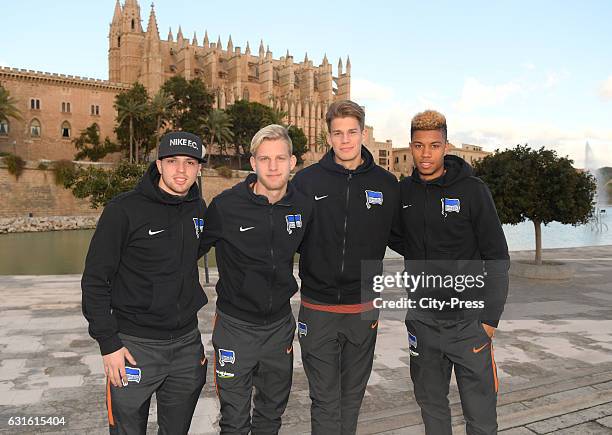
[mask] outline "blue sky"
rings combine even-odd
[[[410,118],[417,112],[429,108],[437,109],[447,116],[450,140],[457,145],[463,142],[479,144],[490,150],[527,142],[535,146],[546,146],[574,159],[578,167],[584,165],[585,142],[590,142],[598,165],[612,166],[612,36],[612,1],[580,1],[433,1],[325,2],[317,0],[297,4],[278,1],[262,2],[234,0],[229,8],[217,3],[192,0],[157,0],[155,6],[161,37],[165,38],[171,25],[175,36],[180,24],[185,35],[191,37],[196,30],[200,44],[206,28],[212,42],[220,35],[224,46],[230,33],[235,46],[245,47],[247,39],[255,53],[262,37],[277,59],[288,49],[297,61],[303,59],[305,51],[315,64],[319,64],[325,52],[336,69],[338,58],[350,54],[352,66],[352,98],[366,107],[367,123],[373,125],[377,140],[393,139],[395,146],[408,146]],[[4,11],[0,65],[101,78],[108,78],[107,37],[115,0],[78,1],[66,0],[55,2],[30,0],[21,3],[13,2]],[[150,2],[140,2],[144,27],[148,20]]]

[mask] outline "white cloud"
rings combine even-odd
[[[504,83],[499,85],[487,85],[474,78],[469,78],[465,80],[460,99],[455,105],[456,109],[466,112],[471,111],[477,108],[488,107],[492,107],[500,104],[504,102],[510,97],[521,92],[523,88],[520,84],[513,82]]]
[[[612,75],[610,75],[601,85],[599,89],[599,94],[602,99],[607,100],[612,100]]]
[[[351,98],[357,101],[387,101],[393,98],[394,92],[392,88],[366,79],[355,78],[351,80]]]
[[[564,80],[569,77],[569,73],[564,70],[560,71],[556,71],[548,72],[543,86],[546,89],[550,89],[556,87]]]
[[[524,69],[530,70],[534,70],[536,67],[533,63],[529,62],[526,62],[521,65]]]

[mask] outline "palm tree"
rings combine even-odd
[[[204,121],[204,129],[207,134],[209,154],[207,165],[210,169],[212,147],[214,143],[218,144],[220,154],[224,153],[225,145],[233,140],[232,123],[231,117],[223,110],[219,109],[214,109],[209,114]]]
[[[267,114],[266,113],[266,117],[265,121],[269,124],[275,124],[285,126],[284,121],[288,114],[288,113],[279,109],[277,109],[271,108]]]
[[[321,131],[316,137],[315,141],[317,149],[317,151],[323,151],[327,152],[329,149],[329,145],[327,139],[327,132],[325,131]]]
[[[124,121],[128,120],[129,124],[129,131],[130,141],[129,145],[130,149],[129,156],[130,163],[137,162],[138,160],[138,149],[136,149],[135,160],[133,156],[134,129],[133,126],[134,120],[142,117],[145,113],[146,109],[146,105],[133,99],[127,99],[116,105],[119,117],[117,122],[120,126]]]
[[[156,145],[156,149],[159,144],[160,136],[160,129],[165,125],[169,118],[171,108],[175,103],[173,96],[169,94],[162,89],[160,89],[156,95],[151,99],[149,107],[149,112],[154,118],[156,123],[155,127]]]
[[[9,92],[4,87],[0,86],[0,121],[8,122],[10,117],[11,118],[18,120],[22,119],[21,113],[17,107],[17,100],[10,96]]]

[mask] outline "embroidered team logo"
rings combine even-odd
[[[233,364],[234,364],[236,359],[234,350],[227,350],[219,348],[219,362],[220,366],[224,367],[226,363]]]
[[[195,228],[196,237],[199,239],[200,236],[203,231],[204,225],[204,219],[195,217],[197,218],[193,218],[193,220]]]
[[[366,205],[367,209],[370,209],[372,205],[383,205],[383,193],[377,191],[365,190],[366,200]]]
[[[302,322],[298,322],[298,337],[307,336],[308,330],[307,324]]]
[[[408,330],[409,342],[409,354],[412,356],[416,356],[420,355],[416,352],[417,346],[417,337],[409,331]]]
[[[125,370],[127,378],[127,381],[130,382],[140,383],[141,379],[141,369],[139,368],[134,368],[126,366],[125,365]]]
[[[302,228],[302,219],[301,214],[296,214],[294,215],[286,215],[285,219],[286,217],[287,230],[289,234],[292,234],[292,230],[298,228]]]
[[[444,217],[446,217],[448,212],[454,212],[459,213],[460,211],[460,200],[456,198],[441,198],[441,208],[442,208],[441,212]]]

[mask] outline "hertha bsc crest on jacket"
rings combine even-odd
[[[460,200],[456,198],[441,198],[442,211],[442,215],[446,217],[448,212],[454,212],[459,213],[460,211]]]
[[[193,218],[193,220],[195,228],[196,237],[199,239],[201,233],[202,233],[204,226],[204,219],[200,218]]]
[[[285,219],[286,217],[287,230],[289,234],[292,234],[292,230],[297,228],[301,228],[302,226],[302,219],[301,214],[296,214],[294,215],[286,215]]]
[[[372,205],[383,205],[383,193],[378,191],[365,190],[366,200],[366,206],[369,210],[370,209]]]

